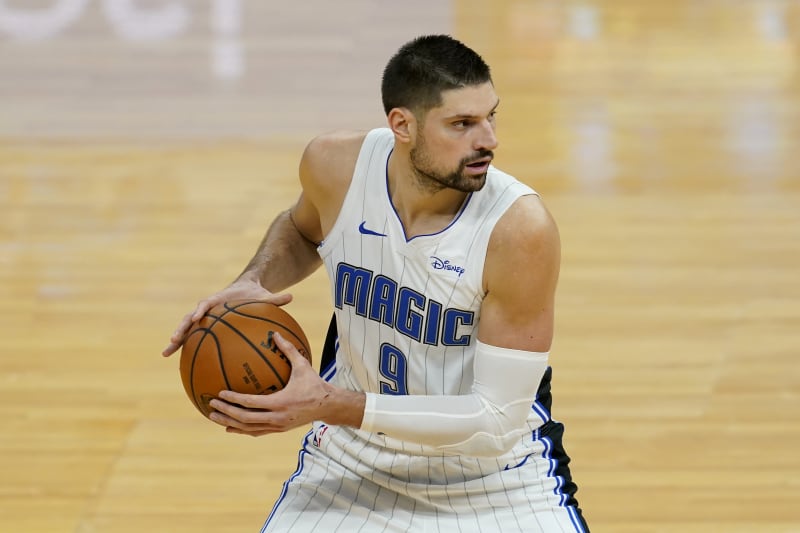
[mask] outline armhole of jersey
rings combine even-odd
[[[342,226],[354,203],[359,203],[359,195],[363,194],[364,186],[355,186],[362,184],[366,176],[371,157],[371,153],[375,148],[382,131],[381,129],[373,129],[367,133],[362,143],[350,182],[348,188],[336,219],[329,233],[324,236],[323,240],[317,248],[318,253],[321,257],[325,257],[329,252],[332,246],[338,241],[342,234]]]

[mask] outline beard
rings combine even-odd
[[[487,173],[477,174],[466,174],[465,170],[468,165],[484,158],[493,157],[493,152],[489,150],[480,150],[462,159],[454,169],[444,170],[435,168],[434,159],[427,150],[424,138],[420,135],[419,142],[410,150],[410,161],[418,185],[425,190],[436,192],[447,188],[469,193],[482,189],[485,184]]]

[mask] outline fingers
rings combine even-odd
[[[277,431],[269,430],[261,430],[257,431],[247,430],[242,430],[238,428],[232,427],[226,427],[226,431],[229,433],[236,434],[246,435],[254,437],[257,437],[269,434],[277,433]]]
[[[282,293],[278,294],[275,294],[267,300],[278,306],[282,306],[287,304],[292,301],[293,297],[290,293]]]
[[[217,424],[230,428],[234,428],[248,434],[264,432],[272,433],[285,431],[292,427],[292,417],[286,414],[260,409],[247,408],[232,404],[225,401],[215,399],[210,402],[210,406],[216,410],[210,414],[209,418]],[[251,395],[242,395],[225,390],[227,397],[246,397]],[[245,403],[258,403],[248,401]]]
[[[194,323],[198,321],[213,307],[223,301],[223,298],[218,295],[215,295],[199,302],[193,311],[185,315],[170,338],[169,343],[162,353],[165,357],[170,355],[178,350],[182,345],[188,332]]]
[[[275,340],[277,347],[287,356],[294,369],[296,365],[309,364],[307,359],[298,351],[294,344],[293,344],[287,340],[276,331],[273,335],[273,339]]]
[[[173,343],[171,343],[166,346],[162,352],[162,356],[167,357],[168,357],[173,354],[177,350],[180,345]]]
[[[193,324],[201,319],[216,303],[214,298],[209,298],[198,303],[195,310],[185,315],[170,338],[167,347],[162,351],[162,355],[166,357],[174,353],[182,346],[186,336]]]
[[[214,399],[209,402],[210,407],[215,410],[208,416],[211,420],[221,425],[229,427],[239,427],[240,429],[246,424],[256,424],[256,412],[246,410],[228,403]]]
[[[216,409],[215,403],[219,403],[222,408],[226,405],[234,404],[249,409],[257,409],[266,410],[271,407],[268,395],[256,395],[244,394],[227,390],[219,392],[219,398],[225,401],[220,403],[218,400],[212,400],[210,406]],[[220,409],[226,412],[224,408]]]
[[[169,339],[169,343],[166,348],[162,351],[162,355],[166,357],[174,353],[183,343],[185,337],[193,322],[192,319],[192,313],[185,315],[180,323]]]
[[[249,298],[265,300],[278,306],[283,306],[292,301],[293,297],[290,293],[273,294],[257,284],[236,282],[227,289],[213,295],[199,302],[193,311],[185,315],[170,338],[168,344],[162,351],[162,356],[167,357],[173,354],[182,346],[186,336],[193,324],[203,318],[210,309],[224,301]]]
[[[219,412],[215,412],[210,415],[210,419],[214,422],[226,428],[228,432],[256,436],[272,433],[280,432],[281,431],[267,424],[251,424],[243,423]]]
[[[208,311],[210,309],[223,301],[218,294],[216,295],[200,301],[193,312],[188,315],[189,323],[186,327],[188,330],[189,325],[200,320]],[[187,321],[185,317],[184,322]]]

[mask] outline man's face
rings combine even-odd
[[[491,82],[479,85],[442,92],[442,105],[428,111],[418,126],[416,142],[410,152],[411,163],[420,185],[436,191],[449,187],[464,192],[478,191],[483,187],[494,150],[498,144],[495,134],[495,112],[499,102]]]

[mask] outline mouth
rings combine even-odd
[[[486,157],[466,164],[465,167],[472,173],[476,173],[481,174],[487,172],[489,168],[492,158],[490,157]]]

